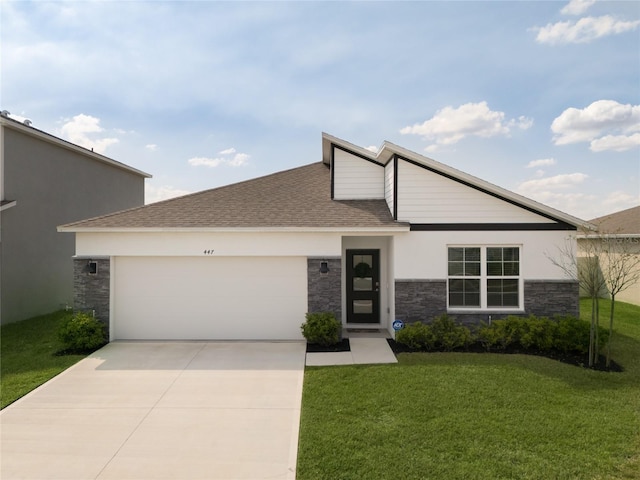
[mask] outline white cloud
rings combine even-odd
[[[517,191],[527,196],[535,195],[545,191],[551,191],[570,189],[583,183],[588,177],[588,175],[581,173],[573,173],[571,174],[562,174],[550,177],[525,181],[517,187]]]
[[[372,146],[365,147],[365,149],[374,153],[377,153],[378,151],[378,147],[374,145],[370,145]]]
[[[591,194],[583,193],[577,190],[584,190],[581,186],[588,177],[588,175],[581,173],[573,173],[533,179],[526,181],[517,186],[515,191],[527,197],[565,212],[569,212],[578,216],[583,216],[586,207],[596,202],[596,196]]]
[[[609,15],[598,17],[586,17],[582,18],[577,21],[567,21],[548,24],[544,27],[534,27],[533,30],[538,32],[536,39],[538,43],[551,45],[573,43],[587,43],[602,37],[622,33],[636,29],[640,24],[640,20],[630,21],[618,20]]]
[[[569,15],[581,15],[591,7],[595,2],[595,0],[571,0],[561,11],[562,14]]]
[[[169,185],[157,186],[147,183],[145,186],[145,204],[155,203],[159,201],[186,195],[193,192],[186,190],[175,188]]]
[[[157,149],[157,145],[155,144],[148,144],[144,147],[148,150],[152,151],[156,151]]]
[[[79,114],[70,119],[62,126],[61,131],[63,137],[73,143],[102,154],[106,151],[107,147],[118,142],[118,138],[95,138],[94,134],[105,131],[100,125],[100,119],[89,115]]]
[[[212,168],[219,166],[224,160],[220,158],[195,157],[194,157],[190,159],[189,158],[188,163],[192,166],[204,166]]]
[[[204,166],[214,168],[224,164],[233,167],[238,167],[246,165],[251,155],[244,153],[237,153],[236,149],[232,147],[218,152],[222,156],[214,158],[200,157],[195,157],[188,160],[188,163],[193,166]]]
[[[629,150],[640,145],[640,133],[636,133],[628,136],[624,135],[607,135],[597,139],[594,139],[590,144],[590,149],[595,152],[607,151],[610,150],[620,152]]]
[[[621,151],[628,150],[640,144],[640,137],[636,132],[640,132],[640,105],[621,104],[611,100],[599,100],[582,109],[569,108],[564,111],[552,122],[551,129],[555,135],[553,140],[556,145],[563,145],[582,142],[589,142],[591,150],[596,152],[608,150]]]
[[[539,159],[531,161],[527,164],[526,168],[533,168],[545,166],[552,166],[556,164],[556,160],[553,158],[547,158],[545,159]]]
[[[633,195],[622,191],[615,191],[610,193],[602,203],[602,205],[606,207],[606,211],[604,214],[616,212],[622,210],[636,206],[640,203],[640,194]]]
[[[517,119],[505,120],[505,112],[489,110],[486,100],[478,103],[467,103],[456,108],[448,106],[440,110],[430,119],[422,123],[404,127],[400,130],[401,134],[417,134],[428,140],[435,140],[435,144],[428,146],[425,150],[429,152],[435,151],[438,147],[446,145],[453,145],[468,136],[474,136],[486,138],[501,135],[508,136],[512,128],[528,129],[533,124],[533,120],[522,116]]]

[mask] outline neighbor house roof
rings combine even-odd
[[[0,117],[0,125],[20,132],[24,134],[75,152],[100,162],[129,172],[147,178],[153,177],[147,173],[117,161],[88,149],[65,140],[33,127],[29,124],[9,118],[4,112]]]
[[[334,229],[409,230],[409,225],[394,221],[384,200],[359,200],[335,201],[330,198],[330,170],[322,161],[312,164],[238,183],[192,194],[61,226],[58,231],[90,231],[139,230],[150,231],[184,229],[213,230],[254,229],[258,230],[279,229]]]
[[[387,141],[383,142],[382,146],[375,152],[352,144],[323,132],[322,137],[323,161],[326,165],[331,165],[332,147],[336,146],[354,152],[359,156],[384,166],[394,157],[403,158],[430,170],[494,196],[546,216],[580,228],[591,230],[595,227],[588,222],[500,187],[427,157]]]
[[[589,222],[596,225],[599,232],[617,235],[640,235],[640,206],[636,206],[631,208],[593,219]]]

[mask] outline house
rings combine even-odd
[[[578,285],[548,259],[547,253],[570,237],[575,245],[575,232],[584,222],[386,141],[376,154],[332,136],[322,134],[322,161],[282,172],[133,209],[61,226],[58,231],[76,233],[77,308],[91,308],[94,303],[109,303],[102,319],[109,324],[110,339],[300,339],[305,312],[332,311],[346,327],[386,329],[391,332],[394,319],[412,322],[447,312],[465,323],[512,314],[529,315],[578,314]],[[87,273],[87,264],[98,264],[95,274]]]
[[[631,255],[630,262],[638,265],[640,254],[640,206],[631,208],[593,219],[588,222],[596,226],[597,230],[594,234],[578,234],[578,254],[583,256],[593,252],[602,251],[602,245],[590,245],[590,242],[596,242],[600,244],[606,240],[615,240],[620,252],[610,254],[613,259],[619,259],[622,252],[626,255]],[[640,305],[640,282],[635,282],[616,296],[616,300],[633,304]],[[605,262],[609,260],[609,255],[601,255],[600,262]],[[602,296],[609,297],[609,292],[605,289]],[[606,269],[606,264],[600,266]]]
[[[69,258],[74,254],[75,244],[73,235],[57,233],[56,228],[61,224],[144,204],[144,180],[150,175],[32,127],[29,121],[20,122],[10,118],[4,110],[0,119],[0,321],[5,324],[73,305],[73,268]]]

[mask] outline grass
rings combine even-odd
[[[617,302],[613,358],[625,367],[624,373],[599,372],[564,364],[542,357],[515,355],[458,353],[421,353],[401,354],[397,365],[322,367],[308,368],[305,373],[298,461],[298,479],[536,479],[640,479],[640,307]],[[601,322],[608,323],[609,303],[604,300],[601,304]],[[590,302],[582,301],[583,318],[589,318]]]
[[[85,355],[69,355],[59,356],[54,354],[64,347],[58,340],[56,333],[59,326],[70,313],[61,311],[5,325],[0,327],[0,409],[5,407],[77,362],[82,359]]]

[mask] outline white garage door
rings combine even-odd
[[[115,339],[185,340],[196,339],[302,339],[300,329],[307,307],[307,268],[306,257],[116,257],[112,274],[114,279],[113,294],[112,332]]]

